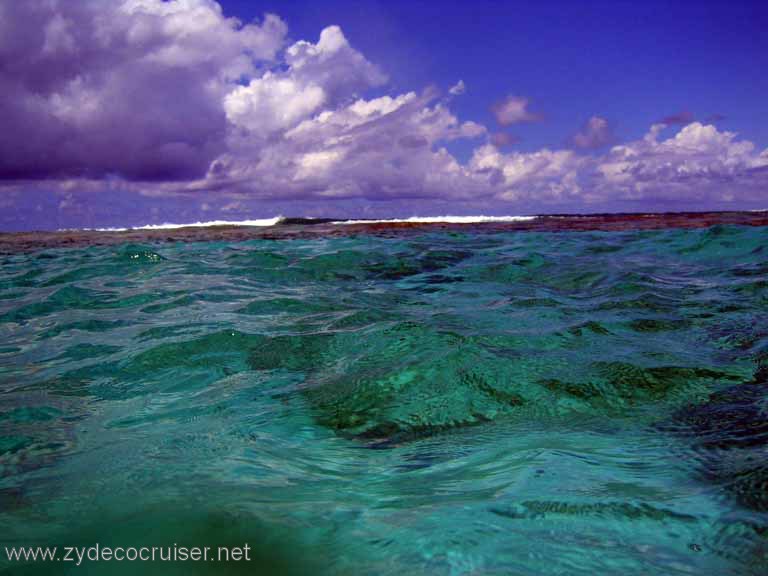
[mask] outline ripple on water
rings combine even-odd
[[[764,229],[717,225],[708,229],[573,233],[511,232],[448,232],[267,241],[142,244],[60,249],[5,257],[0,278],[0,514],[9,541],[46,543],[63,537],[91,544],[95,534],[109,534],[116,544],[243,540],[259,544],[265,563],[303,572],[394,574],[594,574],[758,574],[765,564],[768,422],[766,281]]]

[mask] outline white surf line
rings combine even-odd
[[[331,224],[364,224],[387,223],[446,223],[469,224],[491,222],[502,222],[529,221],[538,218],[538,216],[487,216],[479,215],[477,216],[445,216],[425,217],[413,216],[408,218],[398,219],[385,219],[355,220],[355,219],[331,222]]]
[[[174,223],[152,224],[133,227],[86,228],[82,230],[109,232],[116,232],[136,230],[167,230],[191,227],[237,226],[250,227],[264,227],[273,226],[279,224],[284,218],[282,215],[267,219],[259,219],[236,221],[219,220],[178,224]]]

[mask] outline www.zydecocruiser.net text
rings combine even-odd
[[[79,566],[84,562],[133,561],[165,561],[169,562],[202,561],[250,561],[251,548],[247,543],[240,547],[180,546],[142,546],[138,547],[104,546],[97,544],[90,546],[24,547],[5,547],[6,560],[24,562],[72,562]]]

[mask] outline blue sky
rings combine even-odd
[[[492,125],[491,103],[511,93],[528,96],[545,117],[545,122],[510,129],[521,138],[520,150],[562,146],[591,115],[598,114],[614,122],[619,139],[638,139],[654,121],[687,111],[701,121],[719,114],[721,125],[757,143],[768,144],[768,2],[754,1],[557,1],[523,2],[350,1],[324,2],[224,0],[225,11],[247,21],[269,10],[286,19],[292,38],[311,38],[323,27],[338,23],[352,44],[391,76],[391,93],[434,84],[445,89],[462,78],[467,86],[466,95],[454,104],[459,117]]]
[[[449,2],[357,1],[135,0],[22,3],[0,0],[0,86],[0,120],[7,129],[0,139],[0,229],[101,226],[274,216],[278,213],[308,216],[383,217],[444,214],[736,209],[768,208],[768,3],[740,1]]]

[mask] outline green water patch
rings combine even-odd
[[[677,299],[671,296],[665,296],[658,293],[646,292],[634,297],[628,297],[605,301],[599,304],[596,308],[599,311],[623,311],[621,310],[659,313],[675,313],[681,306],[681,302]]]
[[[257,315],[292,314],[299,315],[321,314],[336,311],[339,307],[331,301],[326,301],[315,299],[304,299],[285,297],[259,300],[252,301],[237,312],[242,314]]]
[[[551,501],[525,501],[513,506],[490,509],[495,515],[510,519],[542,519],[563,516],[588,516],[607,519],[648,520],[659,522],[679,522],[694,523],[698,521],[695,516],[655,507],[645,503],[613,502],[589,503],[578,503]]]
[[[184,308],[195,304],[199,299],[194,295],[185,295],[181,297],[167,302],[165,302],[151,305],[141,308],[141,312],[148,314],[154,314],[164,312],[178,308]]]
[[[141,308],[141,313],[152,314],[156,314],[180,308],[184,308],[197,305],[200,306],[206,303],[236,303],[248,298],[239,293],[226,290],[220,291],[211,290],[192,294],[186,294],[178,298],[165,302],[154,304]]]
[[[254,278],[266,280],[309,282],[348,282],[369,280],[386,281],[396,281],[418,275],[447,269],[456,266],[471,257],[472,253],[465,250],[443,250],[427,249],[420,253],[386,250],[386,245],[380,245],[367,250],[355,249],[340,249],[312,255],[279,260],[261,253],[253,255],[233,255],[228,258],[239,265],[250,265],[242,271],[249,271]]]
[[[329,553],[318,543],[302,541],[288,525],[242,513],[217,510],[209,505],[199,505],[196,509],[185,501],[166,502],[149,507],[122,511],[113,505],[100,515],[73,522],[65,529],[55,526],[47,527],[45,539],[34,538],[26,545],[58,547],[60,554],[57,562],[11,562],[4,558],[0,561],[0,568],[21,575],[51,574],[51,564],[57,566],[57,573],[98,575],[135,574],[139,565],[142,574],[265,574],[296,575],[330,573]],[[67,561],[66,547],[73,548]]]
[[[686,236],[684,246],[678,249],[678,254],[693,255],[700,258],[719,258],[753,253],[757,249],[761,247],[761,229],[754,230],[749,227],[718,224],[704,229],[694,231]]]
[[[344,315],[330,324],[330,328],[335,331],[353,330],[362,329],[375,326],[385,322],[391,322],[395,321],[399,318],[394,312],[372,308],[365,308],[346,312]]]
[[[11,435],[7,436],[0,436],[0,457],[10,455],[30,446],[33,442],[33,439],[22,435]]]
[[[282,369],[292,371],[309,371],[321,368],[328,363],[333,361],[332,348],[334,337],[329,334],[314,334],[304,335],[300,334],[262,338],[251,350],[248,356],[248,364],[251,369],[258,370],[271,370]]]
[[[684,319],[645,318],[629,321],[628,326],[631,330],[642,333],[661,332],[674,331],[687,329],[691,326],[691,322]]]
[[[211,325],[201,322],[188,322],[184,323],[161,326],[155,326],[141,331],[137,337],[137,341],[156,340],[179,340],[181,336],[199,335],[208,331],[205,329]]]
[[[153,266],[162,263],[165,258],[147,246],[127,244],[118,247],[110,253],[101,257],[97,263],[76,266],[72,269],[48,279],[40,286],[53,286],[99,278],[125,278],[144,271],[147,266]]]
[[[249,250],[247,251],[239,251],[226,257],[226,261],[229,266],[240,267],[257,270],[262,269],[279,269],[288,265],[291,260],[290,256],[281,253],[277,251],[255,250]]]
[[[0,301],[3,300],[11,300],[20,298],[24,296],[26,294],[23,292],[9,292],[4,294],[0,294]]]
[[[62,414],[61,410],[50,406],[25,406],[2,412],[0,412],[0,422],[7,421],[17,423],[40,422],[44,422],[52,420],[61,416]]]
[[[70,347],[62,354],[52,360],[64,360],[77,361],[108,356],[115,353],[119,352],[122,348],[118,346],[93,344],[89,343],[82,343]]]
[[[190,368],[210,368],[214,367],[222,369],[229,367],[233,371],[245,366],[244,357],[247,350],[262,338],[233,330],[225,330],[187,341],[167,343],[158,345],[136,355],[121,367],[120,374],[125,375],[141,375],[173,368],[179,366]]]
[[[148,348],[124,360],[103,361],[63,372],[62,374],[27,387],[32,390],[45,389],[64,396],[89,396],[104,400],[113,400],[129,398],[162,392],[191,391],[205,387],[220,378],[248,369],[247,358],[250,350],[256,348],[266,340],[264,336],[247,334],[232,329],[206,334],[190,340],[162,343]],[[93,356],[82,352],[98,352],[102,355],[120,350],[105,350],[100,347],[84,345],[76,348],[82,359]],[[70,354],[69,359],[76,359]]]
[[[521,282],[527,280],[532,279],[534,275],[539,274],[542,268],[546,267],[548,262],[545,256],[537,253],[533,253],[524,256],[520,256],[502,261],[473,266],[468,268],[466,272],[468,277],[481,281],[496,282],[506,284]]]
[[[90,319],[64,323],[48,330],[43,331],[38,337],[38,339],[46,339],[55,337],[61,334],[73,331],[78,331],[98,333],[105,333],[127,325],[127,322],[120,320],[111,320]]]
[[[32,303],[0,316],[0,322],[19,322],[73,308],[89,308],[104,295],[95,291],[73,286],[67,286],[54,292],[43,301]]]
[[[33,319],[58,313],[67,310],[100,310],[138,307],[160,299],[169,297],[179,293],[178,291],[164,291],[160,290],[123,296],[110,291],[96,290],[74,286],[67,286],[57,290],[39,302],[31,303],[0,316],[0,322],[10,322],[23,323]]]
[[[597,408],[623,410],[660,401],[667,401],[677,398],[679,402],[688,395],[702,395],[718,383],[741,380],[741,375],[711,369],[668,366],[643,367],[624,362],[594,362],[581,378],[568,380],[552,379],[540,382],[549,390],[581,400]]]
[[[597,321],[588,321],[568,328],[568,333],[574,336],[581,337],[588,334],[601,335],[609,335],[611,334],[610,330]]]
[[[44,272],[44,268],[35,268],[22,273],[1,279],[0,280],[0,290],[6,290],[16,288],[29,288],[37,286],[37,280]]]

